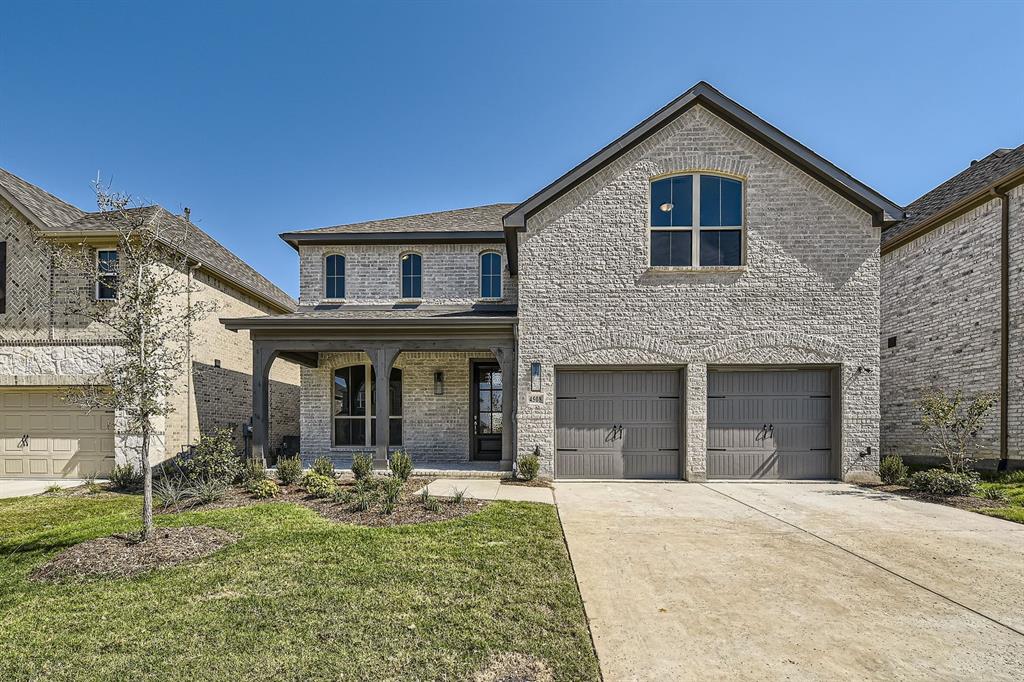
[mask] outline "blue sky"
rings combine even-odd
[[[995,148],[1024,144],[1024,3],[522,3],[504,2],[444,3],[208,2],[27,2],[6,4],[0,30],[0,165],[85,209],[95,207],[89,181],[99,172],[116,187],[177,211],[188,205],[199,224],[290,293],[297,291],[297,258],[276,234],[289,230],[526,198],[702,78],[899,204],[908,202]]]

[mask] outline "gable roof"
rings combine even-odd
[[[480,206],[354,223],[282,233],[281,238],[297,249],[299,243],[312,244],[355,243],[415,243],[427,241],[482,242],[503,242],[502,216],[515,207],[513,203],[500,203]]]
[[[80,209],[65,202],[42,189],[1,168],[0,169],[0,194],[40,228],[53,227],[66,224],[79,218],[83,213]]]
[[[142,216],[143,223],[151,226],[167,237],[163,241],[171,247],[180,242],[180,237],[186,229],[190,232],[187,248],[188,255],[217,277],[282,311],[289,312],[296,309],[297,302],[199,227],[157,205],[129,209],[124,213]],[[5,170],[0,169],[0,193],[6,198],[12,194],[22,205],[12,202],[19,210],[23,210],[43,234],[54,237],[59,236],[113,233],[123,226],[124,216],[119,212],[84,212]],[[24,205],[27,200],[32,206]]]
[[[876,224],[880,225],[902,219],[902,208],[721,93],[709,84],[701,81],[651,116],[503,216],[503,223],[506,228],[524,230],[529,217],[665,126],[694,105],[700,104],[874,216]]]
[[[885,230],[882,236],[883,250],[889,251],[925,232],[931,227],[944,223],[990,197],[993,189],[1005,183],[1012,183],[1017,176],[1024,182],[1024,144],[1014,149],[998,149],[923,195],[908,206],[906,219]]]

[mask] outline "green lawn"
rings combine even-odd
[[[597,664],[555,510],[551,506],[499,502],[474,515],[448,522],[371,529],[329,522],[305,507],[282,503],[158,517],[159,525],[203,524],[241,533],[241,541],[207,558],[126,581],[105,580],[48,586],[27,580],[28,573],[65,546],[135,527],[140,501],[135,497],[104,494],[96,497],[37,497],[0,500],[0,680],[45,679],[123,680],[145,678],[164,680],[307,679],[354,680],[466,680],[496,652],[517,651],[542,659],[559,679],[598,680]]]
[[[1010,479],[1004,479],[999,482],[993,481],[983,482],[978,486],[981,491],[994,489],[1002,491],[1006,501],[998,507],[979,509],[981,513],[1024,524],[1024,476],[1018,475]]]

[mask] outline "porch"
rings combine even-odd
[[[328,456],[340,467],[349,466],[355,453],[373,452],[375,466],[386,467],[388,452],[399,447],[408,451],[418,469],[451,472],[459,469],[470,475],[492,476],[513,470],[515,446],[516,364],[514,306],[475,306],[464,308],[421,306],[343,306],[323,307],[280,316],[221,320],[229,330],[248,329],[253,346],[252,456],[265,457],[269,422],[268,375],[275,360],[282,359],[302,365],[300,454],[307,465],[317,456]]]

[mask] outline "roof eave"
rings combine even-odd
[[[502,230],[478,230],[476,231],[414,231],[392,232],[328,232],[322,233],[292,232],[282,233],[279,237],[298,251],[299,245],[336,245],[411,244],[500,243],[506,239]]]
[[[448,329],[483,328],[496,329],[513,327],[519,321],[516,315],[489,318],[474,317],[468,318],[375,319],[371,318],[356,319],[346,318],[283,319],[279,316],[270,316],[243,318],[220,318],[219,322],[231,331],[250,330],[295,332],[305,330],[321,331],[335,329],[349,333],[363,331],[418,329],[444,328]]]
[[[877,226],[896,221],[903,217],[903,208],[873,190],[833,164],[702,81],[580,164],[516,207],[502,218],[504,227],[525,231],[528,217],[549,204],[577,184],[588,178],[623,153],[659,130],[695,104],[701,104],[759,142],[828,186],[872,215]]]

